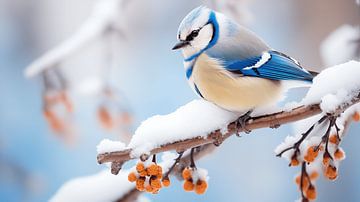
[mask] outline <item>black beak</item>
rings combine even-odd
[[[188,41],[181,41],[177,43],[172,49],[173,50],[181,49],[182,48],[190,44]]]

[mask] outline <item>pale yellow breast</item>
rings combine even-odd
[[[234,111],[242,111],[251,109],[256,107],[263,106],[276,102],[281,96],[281,87],[280,82],[253,77],[241,77],[223,70],[217,60],[211,58],[204,54],[202,54],[197,60],[194,66],[192,77],[194,82],[205,99],[214,103],[223,108]]]

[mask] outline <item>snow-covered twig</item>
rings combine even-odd
[[[122,31],[121,22],[119,22],[121,11],[125,0],[99,0],[97,4],[94,7],[92,15],[85,21],[75,33],[75,34],[56,47],[44,54],[43,56],[36,60],[25,69],[25,76],[29,78],[34,76],[40,73],[49,68],[55,67],[68,57],[72,55],[83,48],[90,43],[99,37],[103,36],[106,32],[110,30],[119,32],[121,35]]]
[[[313,105],[297,107],[289,111],[283,111],[271,114],[254,117],[246,122],[246,128],[250,130],[269,127],[273,128],[288,123],[304,119],[321,113],[320,104],[313,104]],[[228,124],[226,133],[222,133],[220,130],[216,130],[208,134],[205,138],[199,137],[189,139],[181,141],[171,143],[163,145],[150,151],[150,155],[171,150],[182,151],[192,148],[207,144],[213,143],[217,141],[222,141],[226,139],[238,131],[242,132],[244,130],[242,128],[238,128],[236,122],[231,122],[233,123]],[[131,155],[132,149],[124,149],[126,150],[99,154],[97,158],[100,164],[108,162],[125,162],[132,159],[137,158]],[[345,111],[347,108],[359,102],[360,102],[360,95],[355,95],[350,103],[345,103],[338,108],[334,113],[338,115]]]

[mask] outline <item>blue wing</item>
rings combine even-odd
[[[224,65],[226,70],[230,71],[234,73],[242,74],[244,76],[250,76],[264,78],[274,80],[294,80],[307,81],[312,82],[313,76],[309,72],[302,68],[298,62],[282,53],[275,51],[271,51],[263,53],[263,55],[237,61],[228,62]]]

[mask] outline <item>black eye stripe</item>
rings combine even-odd
[[[201,29],[201,28],[194,30],[186,37],[186,41],[191,41],[196,37],[198,36],[199,32]]]

